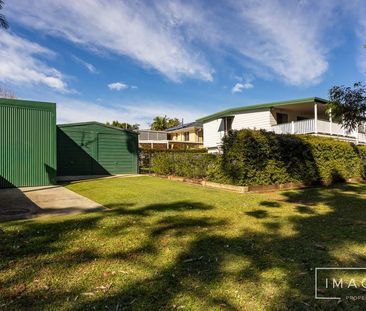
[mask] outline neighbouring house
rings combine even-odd
[[[139,130],[139,144],[140,148],[149,149],[186,149],[199,148],[203,147],[203,135],[202,124],[197,122],[191,122],[193,123],[182,124],[176,127],[170,128],[164,131],[144,130]]]
[[[194,146],[202,146],[203,142],[203,131],[202,124],[198,122],[193,122],[185,124],[181,124],[175,127],[167,129],[166,131],[168,134],[168,139],[173,143],[179,142],[183,142],[188,144],[192,144]]]
[[[160,131],[145,129],[138,131],[139,135],[138,137],[139,141],[139,147],[143,149],[169,149],[169,143],[167,133],[164,131]]]
[[[204,146],[211,152],[218,152],[222,143],[222,139],[229,130],[238,130],[246,128],[253,129],[262,129],[280,134],[307,134],[325,136],[353,142],[357,144],[366,144],[365,124],[353,131],[348,131],[342,128],[341,124],[335,123],[332,119],[331,113],[327,113],[326,108],[327,100],[316,97],[277,102],[233,108],[218,112],[196,120],[203,124],[203,138]]]

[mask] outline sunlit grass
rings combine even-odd
[[[366,266],[366,209],[365,184],[355,184],[329,188],[317,188],[280,193],[240,194],[211,189],[152,177],[139,177],[86,181],[69,184],[68,188],[104,205],[109,210],[102,212],[6,223],[0,224],[4,233],[0,234],[0,308],[12,310],[89,310],[94,308],[98,310],[156,310],[160,309],[205,310],[311,310],[315,308],[334,309],[335,302],[314,301],[314,268],[324,266]],[[358,308],[358,304],[345,302],[347,308]]]

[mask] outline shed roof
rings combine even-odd
[[[231,108],[197,119],[197,122],[205,122],[219,118],[227,116],[244,111],[256,110],[261,109],[267,109],[278,106],[292,105],[308,103],[309,104],[316,102],[325,104],[329,101],[318,97],[309,97],[311,98],[293,99],[293,100],[273,102],[261,104],[251,105]]]
[[[123,129],[121,128],[109,125],[100,122],[94,121],[89,121],[87,122],[70,123],[62,124],[57,124],[57,126],[61,128],[68,127],[83,126],[92,125],[96,125],[121,131],[128,132],[138,135],[138,133],[132,130],[127,129]]]
[[[32,101],[28,100],[17,99],[1,98],[0,99],[0,104],[3,105],[15,106],[19,107],[30,108],[36,109],[49,110],[53,112],[56,110],[56,104],[51,102]]]

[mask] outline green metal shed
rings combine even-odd
[[[0,188],[49,185],[55,183],[56,175],[56,104],[52,103],[0,98]]]
[[[86,122],[84,123],[61,124],[57,126],[57,152],[58,176],[104,175],[131,173],[138,173],[138,134],[132,131],[122,129],[110,126],[97,122]]]

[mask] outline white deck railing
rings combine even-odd
[[[315,131],[315,120],[313,119],[306,119],[308,120],[296,121],[288,123],[280,124],[272,126],[272,131],[273,131],[277,134],[303,134],[314,133]]]
[[[337,136],[344,139],[359,142],[366,143],[366,134],[355,131],[348,131],[342,128],[340,124],[323,120],[317,120],[315,123],[315,119],[306,119],[308,120],[295,121],[288,123],[280,124],[272,126],[272,131],[278,134],[319,134],[333,136]]]

